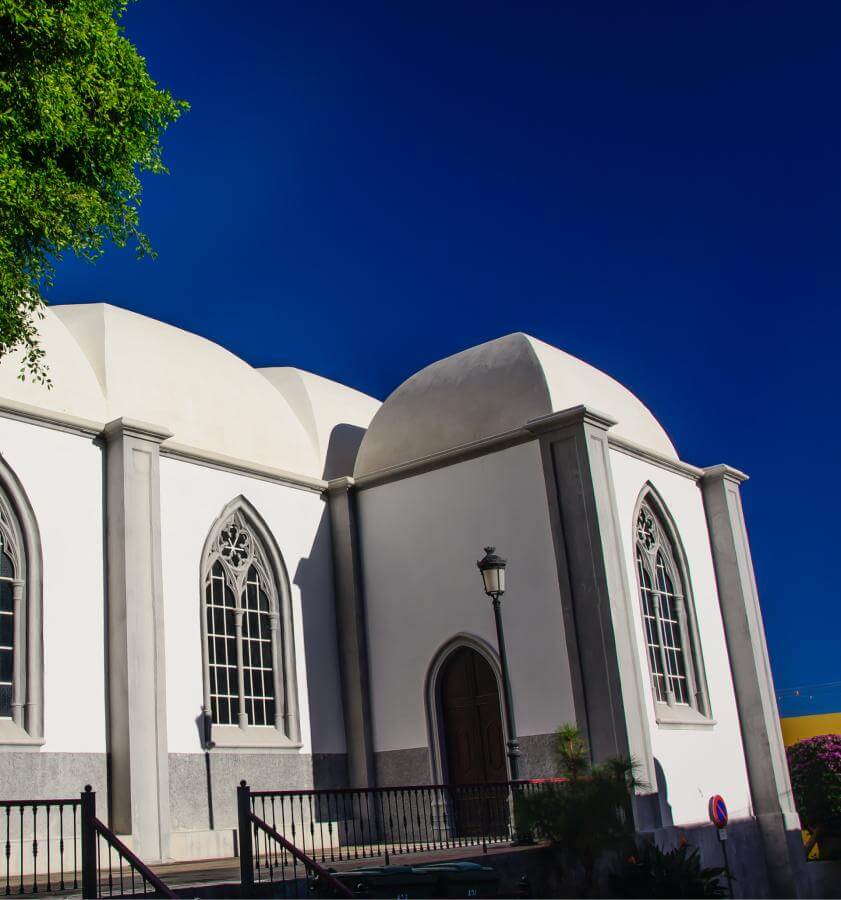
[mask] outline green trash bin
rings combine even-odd
[[[496,870],[491,867],[469,862],[454,862],[450,863],[431,864],[415,867],[416,872],[434,873],[437,883],[436,896],[444,898],[489,898],[498,896],[500,877]]]
[[[436,896],[438,878],[436,874],[407,866],[383,866],[357,869],[339,873],[334,876],[354,893],[360,896],[370,898],[381,898],[385,900],[401,900],[411,898],[432,898]]]

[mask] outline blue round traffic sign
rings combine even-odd
[[[712,822],[717,828],[721,829],[726,827],[728,823],[728,811],[725,801],[721,795],[715,795],[709,799],[709,817]]]

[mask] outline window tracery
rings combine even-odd
[[[645,642],[653,693],[656,703],[672,708],[680,707],[691,708],[707,716],[708,710],[687,576],[676,549],[676,541],[657,506],[656,498],[649,491],[639,503],[635,520],[635,554]]]

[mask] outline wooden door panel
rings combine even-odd
[[[449,782],[455,784],[469,784],[507,781],[507,773],[499,695],[495,676],[488,662],[472,648],[462,647],[455,651],[445,665],[440,678],[440,693],[444,724]]]

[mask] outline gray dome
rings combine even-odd
[[[374,417],[360,447],[354,473],[356,477],[423,458],[522,427],[528,420],[584,404],[618,421],[611,433],[676,460],[676,450],[660,423],[636,396],[608,375],[561,350],[520,332],[487,342],[431,364],[404,382],[388,397]]]

